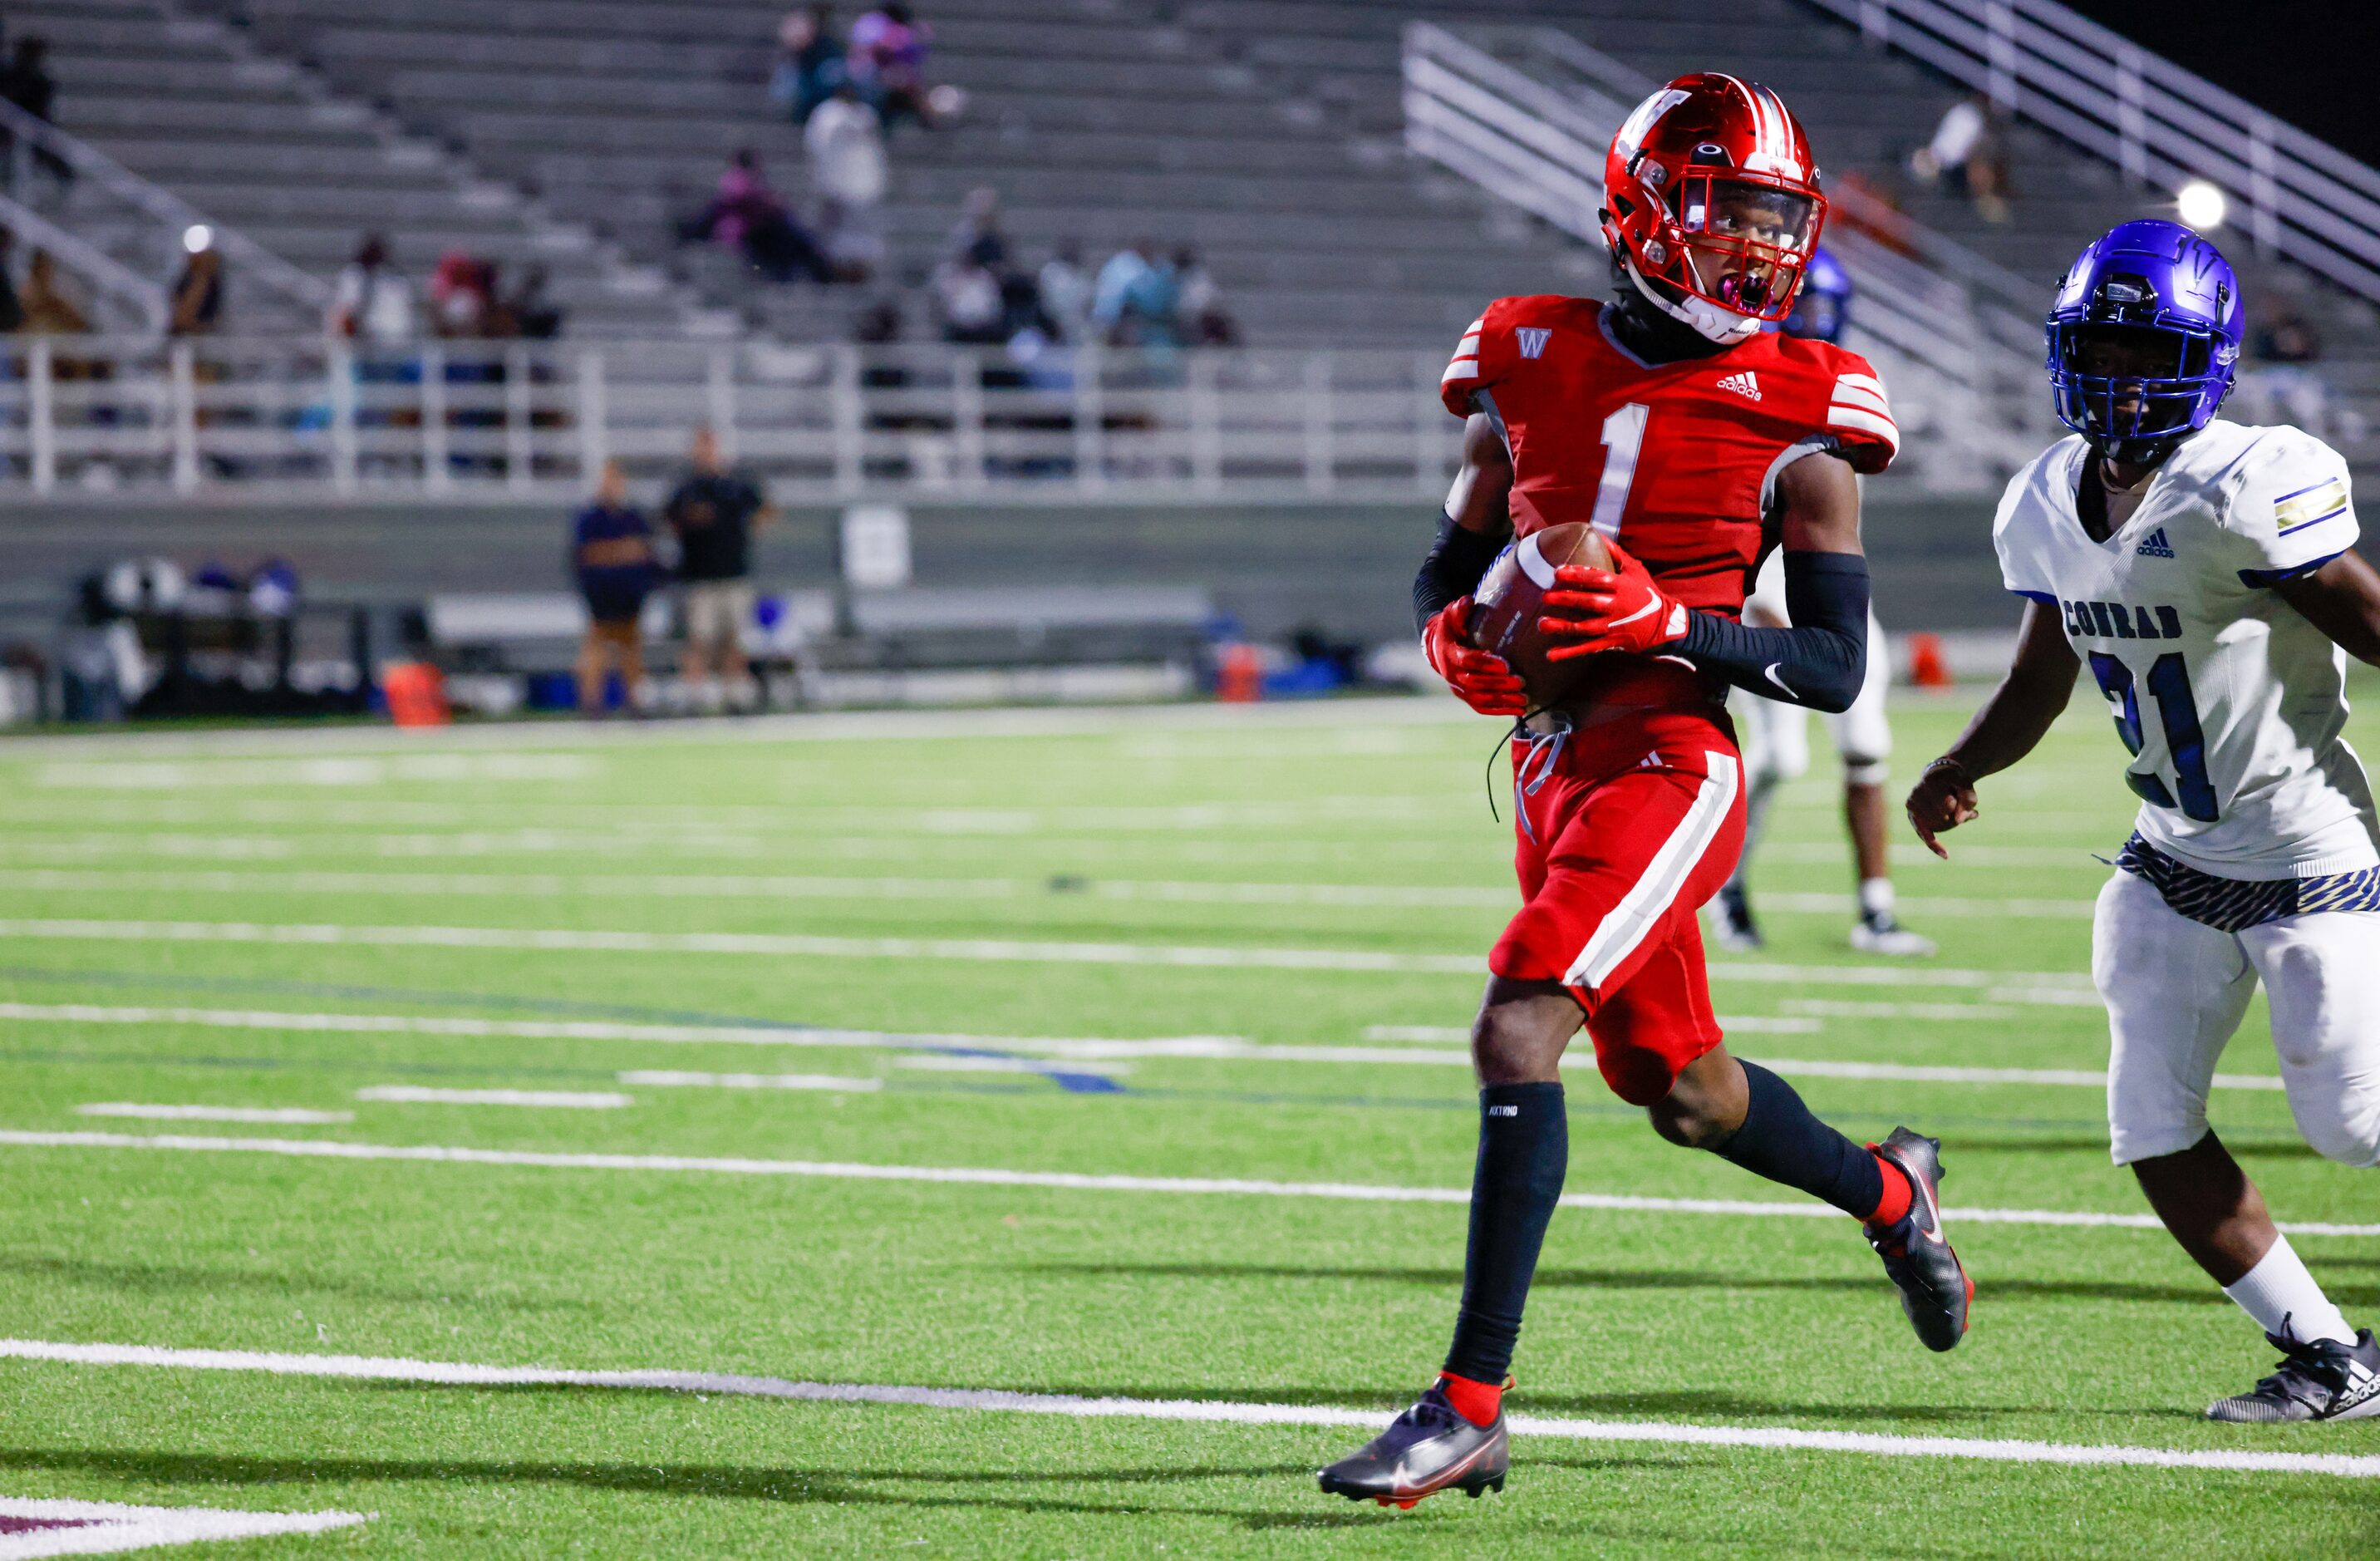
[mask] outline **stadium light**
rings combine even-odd
[[[2221,227],[2228,216],[2228,200],[2219,187],[2204,180],[2192,180],[2181,187],[2177,193],[2176,201],[2180,221],[2196,231],[2208,232]]]
[[[191,225],[186,229],[181,240],[187,252],[193,255],[205,251],[212,246],[213,235],[210,226],[200,223]]]

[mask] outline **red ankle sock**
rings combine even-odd
[[[1500,1412],[1503,1386],[1475,1381],[1443,1372],[1439,1380],[1448,1400],[1460,1415],[1475,1426],[1486,1427],[1492,1424]]]
[[[1876,1152],[1876,1145],[1865,1146],[1876,1156],[1881,1173],[1882,1197],[1877,1207],[1865,1223],[1877,1226],[1889,1226],[1897,1223],[1908,1213],[1915,1191],[1907,1175],[1897,1164]]]

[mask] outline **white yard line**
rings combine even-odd
[[[1182,1177],[722,1157],[502,1150],[435,1145],[390,1145],[319,1140],[0,1130],[0,1146],[103,1149],[581,1170],[696,1174],[1044,1188],[1057,1189],[1192,1195],[1232,1195],[1400,1203],[1468,1204],[1470,1189],[1234,1178]],[[1567,1208],[1764,1218],[1844,1219],[1841,1213],[1815,1201],[1789,1203],[1566,1192],[1560,1201]],[[1942,1211],[1949,1221],[2027,1226],[2163,1229],[2154,1215],[2145,1213],[1953,1208]],[[2380,1237],[2380,1226],[2289,1222],[2279,1227],[2289,1234]]]
[[[606,1110],[625,1108],[635,1104],[632,1096],[613,1091],[529,1091],[507,1089],[456,1089],[403,1085],[364,1087],[354,1091],[356,1100],[368,1103],[487,1105],[536,1108]]]
[[[813,1091],[841,1092],[876,1092],[885,1086],[880,1079],[808,1074],[718,1073],[680,1070],[636,1069],[620,1071],[617,1080],[624,1085],[764,1091]]]
[[[315,1533],[368,1522],[377,1514],[331,1510],[285,1513],[194,1507],[171,1507],[89,1501],[0,1496],[0,1517],[37,1526],[14,1534],[0,1535],[0,1561],[25,1561],[36,1557],[111,1554],[145,1548],[295,1533]]]
[[[298,1125],[345,1125],[356,1120],[353,1112],[307,1109],[110,1102],[79,1104],[74,1109],[79,1116],[158,1120],[197,1120],[258,1124]]]
[[[1362,1034],[1366,1041],[1386,1043],[1468,1044],[1471,1033],[1469,1026],[1375,1025],[1366,1027]],[[1738,1033],[1777,1033],[1807,1034],[1821,1032],[1825,1026],[1816,1018],[1809,1018],[1721,1015],[1717,1020],[1724,1030]]]
[[[1040,1075],[1049,1073],[1056,1064],[1027,1058],[978,1055],[952,1053],[914,1053],[896,1057],[893,1064],[899,1067],[930,1071],[1022,1074]],[[1103,1077],[1123,1075],[1134,1071],[1129,1064],[1104,1063],[1078,1069]]]
[[[93,1366],[123,1366],[459,1386],[561,1386],[683,1393],[807,1402],[907,1407],[945,1410],[1226,1424],[1375,1428],[1385,1419],[1378,1409],[1224,1400],[1163,1400],[974,1389],[807,1382],[772,1377],[684,1370],[571,1370],[399,1359],[0,1339],[0,1358]],[[1553,1439],[1854,1454],[1876,1457],[1941,1457],[2082,1467],[2122,1467],[2380,1479],[2380,1457],[2240,1449],[2189,1449],[1650,1421],[1609,1421],[1516,1415],[1508,1422],[1515,1434]]]
[[[1147,967],[1325,970],[1371,973],[1479,975],[1485,969],[1485,955],[1241,945],[1194,945],[1042,940],[868,937],[797,934],[411,925],[224,922],[21,918],[0,920],[0,936],[36,940],[462,948],[579,952],[758,955],[776,957],[1083,964]],[[1715,982],[1986,990],[1994,1000],[2096,1007],[2099,1002],[2087,975],[2066,972],[2019,972],[1945,968],[1713,962],[1708,971]]]

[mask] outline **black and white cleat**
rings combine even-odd
[[[2380,1345],[2370,1329],[2364,1329],[2351,1347],[2326,1338],[2305,1345],[2277,1335],[2266,1335],[2270,1343],[2285,1354],[2276,1370],[2250,1392],[2221,1400],[2206,1409],[2209,1420],[2236,1423],[2271,1423],[2356,1419],[2380,1415]]]

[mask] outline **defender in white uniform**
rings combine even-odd
[[[2122,745],[2123,782],[2143,799],[2135,828],[2097,902],[2092,966],[2111,1022],[2108,1104],[2113,1158],[2131,1167],[2168,1231],[2265,1330],[2286,1358],[2255,1389],[2210,1409],[2218,1421],[2298,1421],[2380,1415],[2380,1344],[2350,1325],[2274,1226],[2260,1196],[2207,1125],[2205,1105],[2217,1061],[2260,982],[2267,992],[2282,1081],[2301,1133],[2320,1154],[2351,1167],[2380,1164],[2380,848],[2370,786],[2343,734],[2346,654],[2380,665],[2380,577],[2351,550],[2359,535],[2344,462],[2320,441],[2290,428],[2246,428],[2215,420],[2238,353],[2241,314],[2237,278],[2210,244],[2170,222],[2124,224],[2085,250],[2063,283],[2049,325],[2051,375],[2061,420],[2075,430],[2010,482],[1994,525],[2006,585],[2028,603],[2010,676],[1909,798],[1910,819],[1925,842],[1976,816],[1975,783],[2030,752],[2086,674],[2106,701]]]

